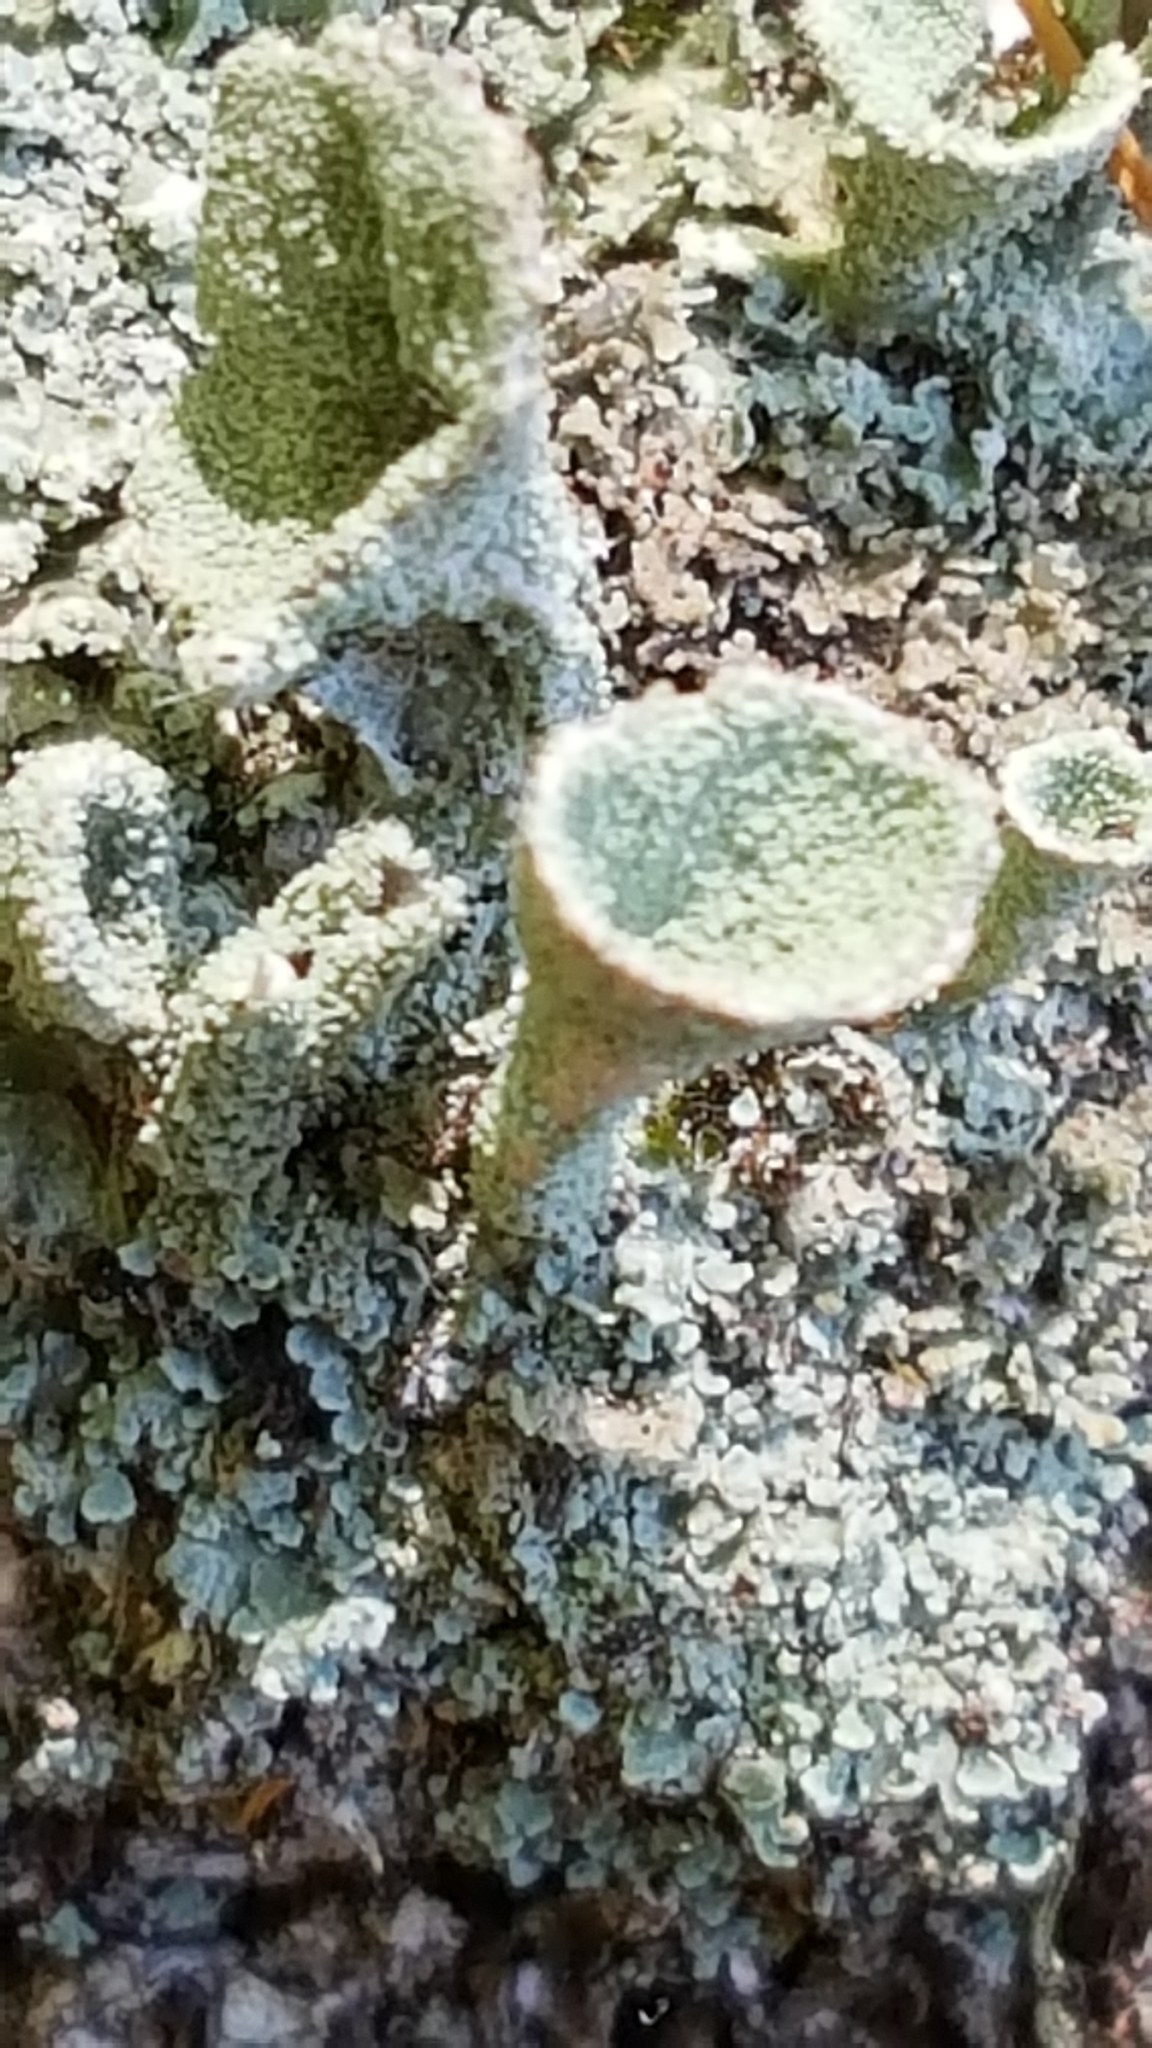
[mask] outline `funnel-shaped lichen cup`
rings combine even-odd
[[[1109,729],[1068,731],[1018,748],[1009,755],[1000,776],[1004,818],[1004,861],[979,918],[976,944],[965,968],[946,993],[950,1003],[971,1002],[1010,978],[1047,949],[1055,936],[1096,896],[1122,876],[1152,864],[1152,760],[1121,732]]]
[[[530,977],[511,1050],[478,1141],[474,1180],[479,1207],[504,1219],[594,1115],[661,1082],[755,1050],[817,1037],[836,1024],[876,1022],[935,992],[963,966],[1000,857],[993,799],[980,779],[942,757],[911,724],[830,686],[793,679],[754,659],[725,666],[703,693],[684,697],[663,686],[589,724],[564,727],[543,747],[524,807],[515,873],[517,921]]]

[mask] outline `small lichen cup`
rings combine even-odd
[[[261,701],[318,669],[328,640],[444,614],[471,622],[509,603],[548,620],[553,599],[535,526],[545,514],[529,488],[547,462],[540,314],[553,282],[544,251],[539,167],[515,125],[486,105],[478,72],[457,53],[438,57],[420,46],[404,23],[337,20],[306,45],[270,30],[255,32],[220,62],[197,246],[196,316],[210,346],[149,430],[126,488],[134,556],[153,595],[166,606],[186,687],[236,701]]]
[[[976,943],[961,974],[944,993],[950,1006],[974,1001],[1013,976],[1046,949],[1058,932],[1110,883],[1152,864],[1152,760],[1121,732],[1106,728],[1063,732],[1012,751],[1001,772],[1004,860],[979,916]]]
[[[758,659],[726,664],[703,693],[683,697],[664,685],[592,722],[561,728],[544,744],[524,806],[514,872],[516,918],[529,975],[511,1050],[479,1122],[472,1185],[481,1217],[509,1226],[527,1194],[592,1119],[615,1104],[750,1051],[818,1037],[836,1024],[875,1022],[935,993],[961,971],[1001,857],[993,797],[981,779],[939,755],[915,727],[832,686],[793,679]]]
[[[983,0],[799,0],[794,23],[826,87],[844,111],[831,145],[841,243],[828,259],[801,258],[800,270],[832,313],[854,329],[922,296],[926,264],[940,284],[982,251],[994,250],[1058,211],[1071,190],[1101,170],[1142,96],[1140,66],[1114,37],[1095,52],[1066,95],[1036,106],[988,92],[989,17]]]

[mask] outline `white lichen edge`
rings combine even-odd
[[[994,798],[979,776],[942,756],[912,724],[830,685],[800,681],[755,660],[728,663],[701,694],[682,696],[662,686],[592,722],[565,727],[547,742],[536,764],[522,818],[522,837],[535,879],[572,944],[636,990],[638,1000],[698,1014],[753,1036],[794,1038],[841,1023],[873,1022],[935,993],[959,972],[971,951],[978,912],[1001,864]],[[926,847],[907,843],[894,825],[888,843],[876,849],[877,904],[903,901],[911,917],[903,935],[897,918],[836,981],[826,956],[814,973],[774,949],[770,917],[764,926],[764,958],[695,962],[689,954],[626,930],[598,903],[565,820],[571,793],[580,776],[644,755],[650,760],[671,735],[678,755],[696,741],[717,754],[728,724],[732,746],[744,753],[758,733],[776,732],[784,745],[802,729],[841,741],[853,756],[852,784],[869,768],[906,778],[909,792],[931,798],[953,837],[933,877]],[[808,829],[803,814],[813,795],[787,776],[763,814],[765,834],[791,827],[802,856],[825,823],[814,810]],[[820,852],[793,880],[819,911]],[[832,881],[823,910],[842,915],[843,875]],[[664,819],[677,844],[691,820]],[[740,879],[735,868],[721,886]]]
[[[1152,760],[1121,732],[1107,729],[1060,733],[1012,751],[1001,772],[1000,781],[1006,815],[1035,851],[1073,865],[1131,871],[1152,863]],[[1080,781],[1086,794],[1107,805],[1109,829],[1099,830],[1100,811],[1092,818],[1093,803],[1084,818],[1089,830],[1071,829],[1067,821],[1068,807],[1060,802],[1060,785],[1063,781],[1071,803],[1077,799],[1067,783]]]

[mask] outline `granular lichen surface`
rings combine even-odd
[[[1102,1957],[1121,2014],[1143,1935],[1121,1917],[1103,1950],[1066,1933],[1097,1826],[1092,1756],[1152,1752],[1142,1712],[1152,1247],[1152,1038],[1141,778],[1115,738],[1146,747],[1152,422],[1149,243],[1104,176],[1117,128],[1140,120],[1137,58],[1102,47],[1066,107],[992,57],[981,10],[889,7],[890,76],[877,76],[859,6],[399,4],[357,23],[254,5],[8,0],[0,161],[0,768],[0,1918],[19,1945],[22,2037],[43,2048],[155,2023],[196,1946],[207,2041],[323,2041],[361,2014],[397,2042],[622,2041],[623,2010],[662,1984],[699,2041],[932,2040],[944,1983],[965,2046],[1078,2035],[1080,1973]],[[1064,780],[1030,789],[1095,863],[960,992],[821,1029],[817,994],[843,960],[816,952],[802,1035],[615,1103],[553,1169],[517,1237],[493,1238],[472,1195],[476,1143],[527,997],[510,892],[519,805],[543,740],[662,684],[691,697],[725,664],[757,662],[896,716],[992,809],[1004,764],[1038,741],[1084,742]],[[922,828],[898,898],[874,903],[866,848],[908,828],[842,765],[780,750],[747,774],[789,782],[742,879],[750,901],[784,877],[773,928],[791,955],[835,893],[862,961],[891,971],[956,821]],[[730,871],[748,817],[667,741],[692,930],[669,934],[652,755],[594,793],[588,897],[712,965],[754,945]],[[308,1938],[237,1932],[237,1901],[275,1873]],[[505,1900],[502,1930],[473,1947],[486,1884]]]

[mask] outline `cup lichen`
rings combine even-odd
[[[917,996],[962,983],[994,905],[1009,974],[1029,949],[1016,855],[1024,848],[1060,916],[1147,854],[1142,761],[1027,751],[1007,766],[1002,797],[935,748],[992,763],[1045,704],[1093,723],[1122,715],[1147,667],[1148,263],[1102,180],[1109,131],[1133,67],[1105,52],[1081,108],[994,107],[973,6],[769,9],[752,0],[661,8],[398,4],[382,30],[344,23],[293,45],[256,37],[223,65],[201,231],[204,343],[193,331],[189,272],[208,66],[180,84],[112,0],[64,0],[63,26],[20,40],[0,202],[24,209],[2,252],[17,277],[0,379],[32,397],[0,451],[18,511],[0,522],[0,580],[41,578],[3,627],[0,838],[0,1430],[0,1583],[8,1518],[33,1552],[54,1667],[0,1741],[0,1871],[24,1933],[73,1955],[89,1936],[16,1861],[50,1806],[90,1816],[139,1798],[153,1870],[233,1793],[274,1791],[275,1853],[341,1834],[379,1879],[382,1970],[323,2011],[449,2042],[477,2029],[429,1986],[387,1888],[446,1855],[504,1880],[640,1902],[612,1921],[612,1981],[659,1958],[704,1977],[763,1940],[783,1870],[807,1933],[868,1940],[950,1894],[1004,1996],[975,2005],[990,2041],[1010,2038],[1028,1932],[1044,1956],[1105,1661],[1146,1464],[1152,1130],[1143,907],[1107,960],[1077,924],[1077,956],[939,1019]],[[486,1073],[509,1018],[508,819],[544,727],[516,859],[529,991],[475,1154],[482,1221],[520,1198],[604,1101],[759,1046],[772,1049],[669,1094],[663,1157],[619,1127],[612,1200],[486,1264],[466,1168]],[[161,1918],[219,1933],[215,1884],[148,1893],[131,1971],[88,2014],[101,2036],[148,2025]],[[829,158],[855,177],[835,324],[759,273],[812,240]],[[527,108],[563,219],[564,290],[543,306],[541,177],[500,105]],[[499,1982],[491,2040],[548,2014],[533,1952]],[[188,371],[135,475],[135,519],[103,529],[158,393]],[[740,679],[630,701],[645,675],[691,678],[735,659]],[[142,1898],[119,1861],[107,1895],[81,1894],[99,1930]],[[955,106],[905,93],[900,71],[962,69]],[[601,723],[555,729],[602,702],[599,630],[622,707]],[[816,17],[860,46],[847,75],[809,32]],[[604,544],[598,612],[573,497]],[[199,25],[243,29],[241,0],[202,0]],[[912,1011],[884,1041],[834,1023]],[[247,1970],[229,1988],[228,2033],[257,1992]],[[280,2033],[308,2032],[305,1998],[280,2005]],[[815,657],[859,694],[795,677]],[[673,40],[628,56],[659,14]],[[236,1845],[245,1895],[260,1860]],[[509,310],[496,349],[483,307]]]
[[[589,1120],[615,1103],[724,1059],[821,1035],[838,1023],[878,1021],[934,994],[961,969],[973,942],[976,916],[1001,859],[992,802],[979,778],[942,758],[912,726],[835,688],[792,679],[759,661],[726,664],[698,696],[658,689],[588,725],[563,728],[542,749],[524,807],[515,873],[517,921],[528,969],[528,985],[472,1182],[480,1208],[498,1210],[537,1181]]]
[[[539,316],[550,292],[538,171],[518,128],[485,105],[478,75],[459,55],[432,56],[402,23],[336,20],[308,46],[259,30],[221,63],[197,255],[197,312],[209,349],[150,432],[129,483],[136,553],[152,589],[180,626],[177,651],[186,687],[237,700],[266,698],[321,667],[321,650],[338,636],[446,616],[556,642],[556,663],[595,669],[592,643],[572,601],[584,562],[565,526],[566,503],[548,460]]]
[[[980,913],[977,941],[966,967],[947,990],[948,1003],[969,1001],[1010,979],[1112,882],[1152,865],[1152,762],[1130,739],[1110,727],[1094,731],[1067,731],[1015,748],[1008,755],[999,777],[1004,817],[1004,860]]]

